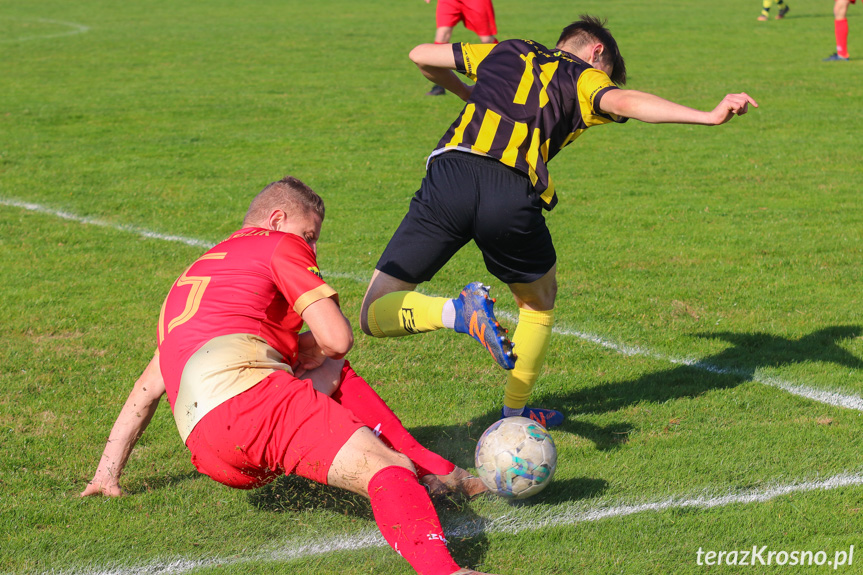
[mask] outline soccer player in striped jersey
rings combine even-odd
[[[425,76],[463,99],[467,103],[429,157],[426,175],[406,215],[382,254],[364,297],[360,320],[364,333],[377,337],[396,337],[448,328],[470,335],[490,351],[500,366],[509,371],[503,397],[502,417],[525,415],[549,427],[563,423],[563,414],[555,410],[527,406],[527,401],[542,367],[552,331],[556,293],[556,254],[543,212],[555,207],[558,197],[547,167],[549,161],[588,129],[605,124],[622,123],[631,118],[650,123],[719,125],[757,105],[746,93],[727,94],[713,110],[699,111],[645,92],[617,88],[626,82],[626,67],[615,40],[599,19],[586,15],[563,30],[554,49],[529,40],[509,40],[496,44],[419,45],[409,55]],[[511,343],[495,319],[487,288],[478,282],[469,283],[456,299],[425,296],[414,291],[418,284],[430,280],[453,255],[472,239],[481,251],[488,271],[508,286],[519,309],[518,324]],[[476,83],[468,86],[455,75],[456,70]]]

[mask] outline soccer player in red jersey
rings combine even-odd
[[[599,19],[584,16],[563,30],[554,49],[529,40],[507,40],[495,45],[479,44],[419,45],[409,55],[425,76],[465,100],[466,105],[430,155],[426,175],[405,216],[381,256],[364,298],[360,318],[364,333],[378,337],[396,337],[448,328],[470,335],[491,352],[498,364],[509,372],[504,392],[502,416],[527,416],[547,426],[560,425],[565,417],[556,410],[525,406],[542,367],[552,331],[556,293],[556,254],[543,212],[555,208],[558,198],[546,164],[590,127],[636,119],[644,122],[719,125],[744,112],[757,103],[745,93],[727,94],[713,110],[701,112],[645,92],[617,88],[626,81],[626,68],[615,39]],[[478,282],[469,283],[456,299],[430,297],[414,291],[417,285],[430,279],[470,240],[480,249],[488,271],[508,286],[519,309],[519,322],[511,342],[495,320],[487,288]],[[461,82],[454,70],[475,81],[472,86]]]
[[[340,309],[336,292],[321,278],[316,259],[316,246],[325,212],[321,198],[299,180],[289,177],[267,186],[252,202],[242,228],[201,256],[175,281],[163,305],[158,326],[158,351],[132,390],[113,427],[95,475],[81,495],[121,495],[119,479],[133,447],[151,419],[162,396],[166,394],[178,429],[198,471],[233,488],[250,489],[266,484],[279,475],[292,473],[369,497],[377,525],[386,540],[422,575],[476,574],[457,565],[449,553],[439,519],[419,476],[432,492],[472,496],[487,490],[478,479],[417,443],[386,404],[343,358],[353,344],[352,328]],[[305,322],[310,331],[299,332]]]
[[[437,0],[436,11],[436,30],[434,44],[445,44],[449,43],[455,26],[462,21],[467,29],[476,33],[479,37],[481,43],[493,44],[497,42],[496,36],[497,32],[494,10],[492,0]],[[440,96],[445,95],[446,91],[442,86],[436,84],[426,95],[433,96]],[[431,0],[425,0],[428,4]]]
[[[856,3],[856,0],[834,0],[834,28],[836,43],[836,52],[823,60],[826,61],[850,61],[850,56],[848,49],[848,30],[847,12],[849,4]]]

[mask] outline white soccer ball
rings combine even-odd
[[[524,499],[537,493],[550,483],[556,468],[557,452],[553,439],[546,429],[538,423],[526,417],[508,417],[500,420],[491,425],[482,435],[477,445],[475,456],[475,466],[479,477],[490,490],[500,496],[512,499]]]

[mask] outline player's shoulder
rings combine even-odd
[[[571,66],[580,70],[592,69],[591,65],[572,54],[556,47],[548,47],[536,41],[527,39],[514,39],[501,42],[500,45],[506,45],[508,51],[519,52],[522,56],[530,52],[534,53],[539,61],[556,61],[558,65],[567,66]]]
[[[499,53],[508,52],[517,52],[521,54],[525,54],[529,52],[535,52],[539,50],[546,51],[548,50],[546,48],[537,42],[527,39],[513,39],[503,40],[494,46],[493,52]]]

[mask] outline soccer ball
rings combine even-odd
[[[491,425],[482,435],[477,445],[475,456],[475,466],[479,477],[491,491],[502,497],[513,499],[524,499],[541,491],[551,480],[555,471],[557,455],[556,447],[552,438],[546,429],[538,423],[525,417],[508,417],[500,420]]]

